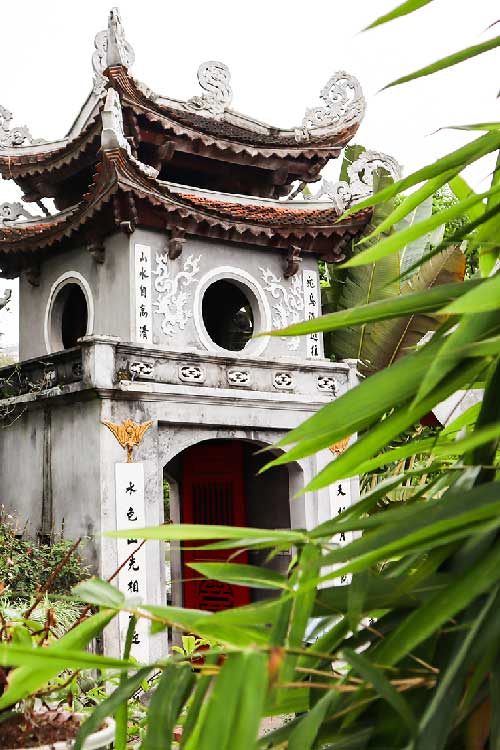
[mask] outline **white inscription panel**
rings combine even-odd
[[[146,595],[146,554],[144,545],[138,550],[141,540],[135,537],[134,530],[145,526],[144,494],[144,468],[142,463],[116,463],[115,468],[116,492],[116,517],[118,530],[130,529],[129,538],[117,540],[119,565],[124,565],[118,575],[118,587],[128,600],[136,604],[144,603]],[[140,618],[137,623],[132,643],[131,654],[140,662],[147,662],[149,658],[149,625],[147,620]],[[120,613],[120,634],[122,651],[130,618],[127,613]]]
[[[320,316],[320,293],[318,279],[318,275],[315,271],[307,270],[303,270],[303,286],[304,302],[305,320],[310,320]],[[316,332],[306,335],[307,358],[322,358],[321,343],[321,334]]]
[[[134,283],[135,281],[135,339],[138,343],[153,344],[152,323],[152,299],[151,276],[151,247],[141,244],[135,244]]]

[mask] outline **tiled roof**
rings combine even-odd
[[[269,206],[264,204],[240,203],[224,201],[219,201],[188,193],[182,193],[182,198],[192,205],[201,209],[206,209],[235,220],[276,226],[285,225],[307,225],[324,226],[336,223],[339,217],[338,211],[326,203],[325,209],[314,209],[294,208],[292,204],[280,206]]]

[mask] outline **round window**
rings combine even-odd
[[[86,335],[88,326],[88,306],[86,296],[80,285],[74,282],[70,282],[63,285],[54,297],[50,317],[50,341],[52,351],[76,347],[78,339]]]
[[[207,332],[213,342],[223,349],[231,351],[242,351],[254,333],[254,319],[251,302],[245,293],[244,289],[241,285],[228,280],[217,280],[208,287],[203,295],[202,306],[202,317]]]

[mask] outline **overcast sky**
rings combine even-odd
[[[434,132],[441,126],[499,120],[498,79],[500,53],[498,49],[437,75],[378,93],[391,80],[459,49],[480,42],[499,31],[485,29],[500,18],[498,3],[493,0],[436,0],[419,12],[377,29],[360,33],[373,19],[397,5],[397,0],[317,0],[309,3],[302,0],[188,0],[178,3],[149,0],[121,0],[119,6],[127,38],[136,52],[133,74],[160,94],[184,100],[199,92],[196,75],[199,62],[214,59],[226,63],[231,70],[234,109],[280,127],[300,125],[305,108],[318,103],[318,93],[334,71],[346,70],[359,78],[368,102],[367,113],[355,140],[364,146],[389,153],[399,160],[406,174],[466,142],[468,134],[455,131]],[[27,124],[35,138],[56,139],[66,133],[92,86],[91,58],[95,33],[106,27],[110,5],[100,0],[71,1],[65,0],[23,0],[22,4],[2,2],[1,86],[0,103],[13,112],[15,124]],[[0,314],[3,346],[13,346],[17,341],[17,284],[0,280],[0,292],[6,286],[14,288],[14,302]],[[491,160],[472,167],[466,175],[476,189],[486,189]],[[21,197],[17,187],[0,180],[0,202]]]

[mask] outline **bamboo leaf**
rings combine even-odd
[[[367,30],[386,23],[393,20],[414,12],[419,9],[429,4],[433,0],[407,0],[388,13],[381,16],[364,29]]]
[[[257,652],[252,652],[247,655],[243,684],[239,700],[239,709],[235,716],[235,721],[231,731],[231,741],[228,747],[243,750],[254,750],[259,730],[268,688],[268,662],[265,654]]]
[[[325,467],[306,487],[305,491],[317,490],[334,482],[357,474],[359,464],[369,460],[391,441],[407,429],[422,419],[436,404],[441,402],[456,390],[468,385],[470,381],[484,368],[480,360],[464,365],[463,369],[458,369],[443,382],[415,405],[400,408],[364,434],[343,453]]]
[[[265,539],[277,543],[281,542],[293,544],[305,540],[304,533],[297,531],[258,529],[245,527],[193,524],[170,524],[165,526],[144,528],[134,530],[135,538],[146,539],[178,541],[214,540],[225,539],[229,540],[252,539],[260,540]],[[106,536],[117,538],[127,538],[130,534],[130,530],[107,532]]]
[[[449,180],[449,185],[456,198],[460,201],[467,199],[471,196],[476,194],[474,190],[470,187],[464,178],[460,175],[457,175]],[[484,213],[484,209],[481,204],[477,204],[470,207],[467,212],[468,219],[472,221],[480,219]]]
[[[344,268],[348,268],[375,262],[387,256],[397,252],[407,244],[443,225],[455,218],[460,217],[474,206],[479,205],[487,198],[500,193],[500,186],[496,186],[483,193],[476,194],[449,207],[414,226],[382,239],[374,245],[358,253],[342,264]]]
[[[457,648],[448,661],[446,669],[440,677],[438,685],[419,723],[418,740],[414,750],[438,750],[442,746],[438,739],[448,735],[453,723],[455,706],[460,698],[461,688],[466,675],[468,657],[486,618],[491,611],[493,605],[497,598],[498,589],[495,588],[488,597],[465,636],[461,638]],[[453,702],[450,706],[450,697]]]
[[[472,142],[465,145],[409,175],[351,207],[341,218],[345,218],[363,208],[381,203],[390,199],[411,187],[438,176],[447,171],[462,170],[468,165],[476,161],[486,154],[497,150],[500,146],[500,132],[487,132]]]
[[[115,616],[115,611],[104,610],[82,622],[44,650],[45,656],[50,655],[55,658],[49,666],[48,659],[35,668],[32,664],[19,667],[9,674],[8,688],[0,698],[0,710],[13,705],[25,697],[34,693],[43,687],[61,671],[59,658],[62,653],[62,659],[67,650],[79,649],[84,650],[87,646]]]
[[[485,312],[500,309],[500,272],[494,276],[483,280],[479,287],[466,293],[461,299],[455,301],[444,308],[442,312],[446,314],[465,314]]]
[[[95,577],[89,579],[78,584],[72,589],[72,593],[84,602],[112,609],[120,609],[123,605],[125,601],[125,597],[123,593],[106,581]]]
[[[411,613],[376,649],[376,656],[377,662],[389,666],[396,663],[450,619],[463,609],[478,596],[495,585],[500,577],[500,546],[496,545],[456,581],[450,585],[417,610]]]
[[[195,676],[189,663],[175,664],[171,663],[163,671],[161,677],[153,693],[149,707],[147,729],[146,735],[141,746],[142,750],[171,750],[174,730],[182,710],[190,694],[195,682]]]
[[[397,712],[412,734],[416,734],[417,724],[415,716],[406,701],[392,686],[380,669],[379,669],[361,654],[347,648],[342,651],[344,657],[352,667],[366,682],[371,684],[376,692]]]
[[[496,48],[500,45],[500,36],[494,38],[459,51],[451,55],[445,57],[410,74],[406,75],[391,82],[384,87],[385,89],[427,76],[458,64],[479,55]]]
[[[59,649],[55,651],[52,647],[46,648],[35,648],[9,642],[10,643],[0,643],[0,666],[7,667],[26,667],[31,670],[46,669],[54,676],[67,669],[77,670],[84,669],[112,669],[123,670],[134,666],[133,662],[116,658],[93,654],[75,649]]]
[[[287,578],[276,571],[266,568],[260,568],[256,566],[230,563],[201,562],[199,563],[188,563],[189,567],[210,579],[216,580],[232,584],[267,589],[286,589],[288,586]]]
[[[455,367],[464,366],[468,360],[463,360],[457,352],[464,346],[495,334],[500,331],[500,311],[495,310],[472,315],[468,315],[460,319],[455,329],[444,340],[439,355],[429,367],[418,390],[415,401],[416,403],[425,398],[452,372]]]
[[[73,747],[74,750],[82,750],[85,741],[90,735],[98,730],[104,720],[115,713],[119,708],[123,701],[128,700],[133,693],[140,687],[151,671],[153,667],[146,667],[139,670],[124,683],[120,685],[110,696],[96,706],[82,725],[75,740]]]
[[[296,336],[318,331],[333,331],[349,326],[354,326],[384,320],[389,320],[411,314],[436,312],[442,309],[443,304],[450,303],[483,283],[478,278],[459,283],[449,283],[419,291],[373,302],[357,307],[353,307],[289,326],[283,329],[268,332],[264,335],[283,336]]]
[[[310,711],[305,714],[291,732],[288,741],[288,750],[312,750],[319,731],[322,724],[329,713],[339,702],[340,695],[331,690],[324,695],[314,706]]]

